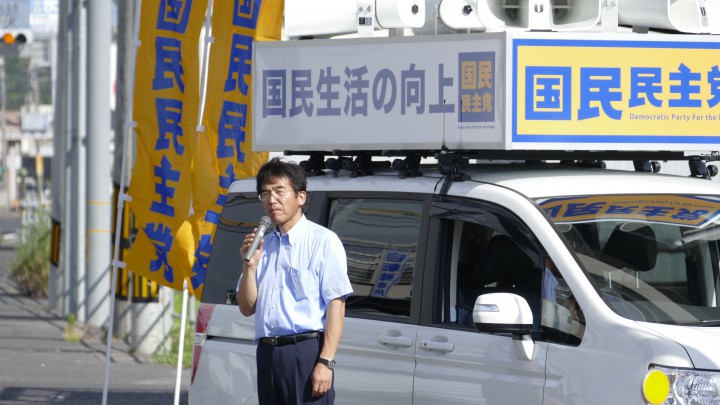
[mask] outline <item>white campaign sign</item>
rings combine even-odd
[[[503,121],[505,70],[505,35],[484,34],[434,37],[417,37],[315,40],[287,42],[255,42],[253,65],[253,151],[304,151],[337,149],[342,150],[439,149],[444,142],[450,149],[505,149]]]

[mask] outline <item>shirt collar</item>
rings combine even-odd
[[[296,224],[289,230],[287,234],[288,242],[290,245],[294,245],[295,241],[303,234],[308,225],[308,221],[304,214],[303,214]],[[279,230],[276,225],[276,227],[273,233],[279,239],[283,238]]]

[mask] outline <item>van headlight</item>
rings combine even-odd
[[[702,371],[691,369],[672,368],[659,366],[651,366],[643,384],[643,392],[646,402],[653,405],[720,405],[720,371]]]

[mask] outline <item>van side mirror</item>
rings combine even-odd
[[[532,332],[533,315],[528,303],[524,298],[518,295],[510,293],[491,293],[478,296],[475,302],[473,313],[473,319],[475,327],[478,331],[489,333],[497,333],[519,335],[528,335]]]

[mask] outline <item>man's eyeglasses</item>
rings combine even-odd
[[[266,202],[264,201],[269,201],[270,197],[273,196],[277,199],[283,199],[289,192],[291,192],[286,189],[282,188],[277,188],[279,189],[263,190],[258,196],[258,197],[261,201]]]

